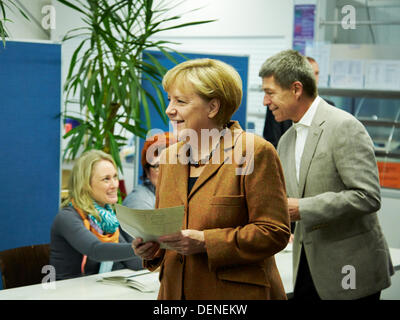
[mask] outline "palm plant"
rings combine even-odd
[[[66,96],[64,117],[71,118],[79,121],[79,125],[63,136],[69,140],[62,158],[74,160],[79,150],[101,149],[112,155],[121,171],[122,167],[119,154],[119,147],[126,144],[126,138],[122,135],[127,131],[144,138],[147,131],[151,129],[151,124],[149,104],[153,104],[159,116],[167,123],[165,112],[166,106],[159,86],[166,69],[144,50],[153,49],[159,50],[175,62],[170,54],[171,50],[168,46],[172,42],[149,39],[161,31],[210,22],[212,20],[170,24],[182,17],[168,13],[177,6],[160,0],[156,6],[152,0],[57,0],[65,5],[75,10],[82,16],[86,26],[72,30],[65,35],[64,41],[74,38],[82,39],[72,56],[64,89]],[[78,93],[80,110],[77,115],[70,111],[71,98]],[[157,98],[140,86],[143,80],[149,81],[155,90]]]
[[[11,20],[7,18],[6,12],[6,8],[12,11],[15,9],[20,12],[20,14],[28,20],[30,20],[24,12],[23,9],[19,7],[17,3],[16,3],[12,0],[0,0],[0,36],[2,40],[3,44],[4,47],[6,43],[6,37],[8,37],[8,31],[7,33],[6,23],[8,22],[12,22]]]

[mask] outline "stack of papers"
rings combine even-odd
[[[159,272],[152,272],[145,270],[143,273],[136,273],[130,276],[113,276],[103,277],[97,281],[105,284],[120,285],[130,287],[138,290],[142,292],[156,292],[159,288]]]

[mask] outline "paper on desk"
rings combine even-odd
[[[106,284],[127,286],[138,290],[142,292],[154,292],[159,289],[159,272],[149,272],[147,271],[141,274],[136,274],[132,276],[112,276],[104,277],[96,281]]]
[[[115,203],[116,215],[124,232],[125,231],[131,236],[135,238],[142,238],[144,242],[151,241],[157,241],[158,237],[163,235],[172,234],[180,231],[181,230],[184,213],[184,206],[165,208],[151,210],[133,209]],[[166,247],[165,245],[161,244],[162,249]]]

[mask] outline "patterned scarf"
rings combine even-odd
[[[69,205],[73,207],[78,213],[81,218],[86,229],[93,233],[100,241],[107,243],[119,243],[119,228],[118,230],[119,223],[116,218],[115,214],[110,206],[108,205],[104,208],[100,207],[97,203],[94,202],[95,207],[98,211],[102,221],[100,223],[90,214],[86,216],[82,209],[78,208],[72,198]],[[111,271],[112,267],[112,262],[102,262],[100,267],[100,271],[106,272]],[[87,260],[87,255],[83,255],[81,266],[82,275],[85,274],[85,267]],[[111,230],[115,227],[114,233],[106,233],[106,230]],[[103,264],[107,265],[107,270],[102,270]],[[102,225],[107,226],[103,232]]]
[[[107,233],[110,234],[114,233],[118,228],[119,226],[119,222],[116,217],[116,215],[112,208],[109,204],[106,204],[104,208],[99,205],[94,201],[93,202],[94,206],[99,215],[102,221],[98,221],[93,215],[89,214],[88,216],[90,219],[89,221],[91,225],[94,229],[101,234]]]

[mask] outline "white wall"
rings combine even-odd
[[[13,21],[6,24],[10,34],[10,39],[15,40],[48,40],[51,38],[44,31],[43,27],[39,26],[33,22],[33,18],[29,21],[22,16],[18,10],[11,6],[12,10],[6,9],[7,18]],[[44,6],[51,4],[51,0],[18,0],[32,15],[41,25],[42,19],[46,16],[41,11]]]
[[[187,0],[180,5],[174,8],[170,13],[174,15],[182,15],[182,19],[178,21],[183,23],[191,21],[204,20],[212,20],[216,19],[218,21],[203,25],[193,26],[186,28],[166,31],[159,35],[172,36],[204,37],[211,36],[231,37],[236,36],[281,36],[291,38],[293,25],[293,0],[246,0]],[[59,40],[62,35],[69,30],[83,25],[81,18],[75,11],[59,3],[55,0],[52,0],[53,6],[55,6],[57,14],[57,27],[52,33],[52,40]],[[155,5],[166,1],[156,0]],[[169,1],[174,4],[180,1]],[[199,10],[191,11],[198,8]]]
[[[78,12],[62,4],[56,0],[51,0],[52,4],[55,8],[57,14],[56,23],[56,28],[51,31],[51,39],[54,41],[61,41],[64,35],[71,29],[80,27],[84,26],[81,15],[76,13]]]
[[[182,21],[185,22],[196,20],[204,20],[217,19],[217,21],[209,24],[190,27],[184,29],[172,30],[162,33],[169,36],[185,36],[194,37],[219,36],[223,37],[242,36],[282,36],[291,38],[292,34],[293,18],[293,0],[246,0],[188,0],[172,12],[175,13],[183,13],[196,8],[202,8],[197,11],[185,14]]]
[[[201,38],[208,37],[282,37],[286,39],[287,43],[291,44],[292,40],[293,18],[293,0],[283,0],[279,1],[273,0],[187,0],[179,6],[170,11],[170,15],[179,15],[183,14],[181,20],[175,20],[174,23],[183,23],[192,21],[216,19],[217,21],[211,23],[166,31],[159,34],[156,36]],[[73,10],[61,4],[56,0],[52,0],[53,5],[56,9],[57,15],[56,29],[52,30],[51,39],[54,41],[60,41],[67,31],[84,25],[80,16]],[[156,6],[165,1],[159,0],[155,0]],[[69,58],[69,53],[65,52],[66,62]],[[78,43],[76,42],[69,45],[72,47]],[[175,3],[180,2],[175,0],[170,3]],[[203,50],[208,51],[207,46]],[[197,8],[202,9],[192,11]]]

